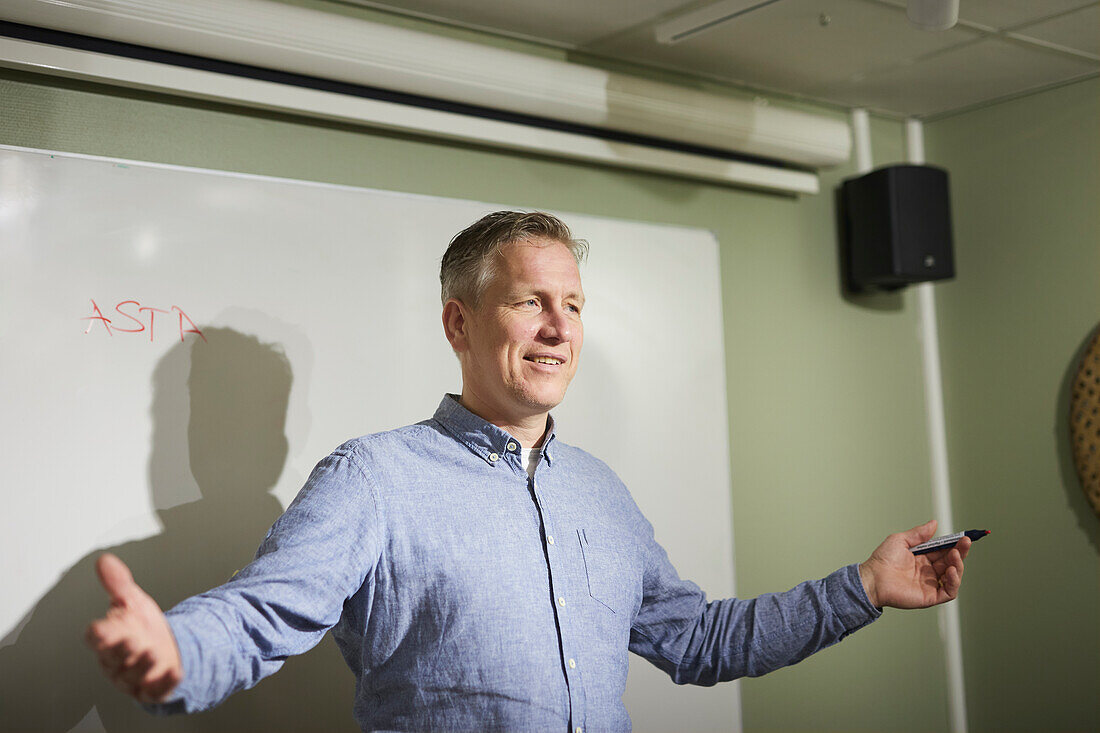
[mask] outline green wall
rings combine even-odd
[[[0,70],[0,143],[323,181],[708,228],[720,242],[730,421],[737,586],[742,596],[780,590],[866,557],[885,534],[921,523],[932,514],[915,297],[910,293],[858,302],[843,298],[838,283],[833,191],[850,167],[823,172],[821,195],[794,198],[376,132],[366,129],[130,92]],[[887,612],[881,621],[799,666],[741,683],[746,731],[927,731],[947,728],[944,664],[935,612]],[[875,163],[895,162],[903,158],[903,128],[895,121],[872,119]],[[993,563],[977,556],[971,576],[989,572]],[[974,518],[1005,529],[986,513]],[[843,112],[821,108],[818,113],[844,117]]]
[[[960,527],[989,527],[995,534],[977,547],[960,613],[971,731],[1100,731],[1100,565],[1100,524],[1083,496],[1072,465],[1068,429],[1069,388],[1084,342],[1100,316],[1100,80],[1095,78],[925,125],[927,160],[950,168],[958,278],[937,291],[955,520]]]

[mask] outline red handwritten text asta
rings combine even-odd
[[[115,332],[134,334],[148,331],[150,341],[154,340],[154,329],[156,314],[177,315],[179,337],[182,342],[186,333],[197,334],[205,342],[205,337],[201,331],[180,307],[173,305],[167,310],[145,306],[134,300],[125,300],[118,303],[114,310],[123,320],[117,317],[113,320],[105,316],[94,300],[91,299],[93,314],[82,319],[90,322],[84,333],[88,334],[97,323],[101,324],[109,336],[113,336]],[[148,313],[147,324],[143,316]]]

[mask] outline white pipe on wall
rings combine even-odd
[[[926,415],[933,487],[933,513],[938,522],[938,534],[947,534],[953,532],[940,360],[933,283],[920,283],[917,287],[925,394]],[[960,629],[957,601],[938,607],[941,638],[945,647],[950,729],[953,733],[967,733],[967,723]],[[856,173],[869,173],[873,167],[868,112],[863,109],[852,109],[851,118]],[[922,127],[920,121],[909,119],[906,124],[907,156],[910,163],[923,164],[924,159]]]
[[[854,156],[854,164],[857,174],[863,174],[869,172],[873,166],[870,141],[869,116],[866,109],[852,109],[851,114],[851,124],[853,132]]]
[[[934,289],[933,283],[927,282],[916,285],[919,307],[928,437],[932,470],[933,496],[933,512],[939,523],[938,534],[948,534],[955,531],[952,513],[941,370]],[[945,648],[951,733],[967,733],[967,722],[960,625],[957,601],[939,607],[940,629]],[[908,119],[906,125],[907,158],[910,163],[924,164],[923,129],[920,120]]]

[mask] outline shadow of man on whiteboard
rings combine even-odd
[[[206,339],[177,344],[159,362],[153,376],[153,430],[148,481],[163,531],[154,536],[92,551],[71,567],[11,634],[0,642],[0,731],[89,731],[123,732],[260,730],[265,731],[356,730],[348,709],[351,679],[332,639],[327,639],[309,654],[291,659],[277,676],[205,714],[154,718],[118,692],[101,673],[82,641],[84,627],[101,613],[105,600],[94,570],[95,559],[104,551],[116,554],[133,570],[135,577],[165,609],[194,594],[220,584],[250,560],[268,528],[283,510],[270,492],[283,470],[288,450],[285,426],[293,373],[281,349],[229,328],[202,329]]]

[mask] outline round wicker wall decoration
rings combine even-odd
[[[1073,382],[1070,410],[1070,428],[1073,457],[1082,488],[1095,513],[1100,517],[1100,325],[1095,330],[1082,358]]]

